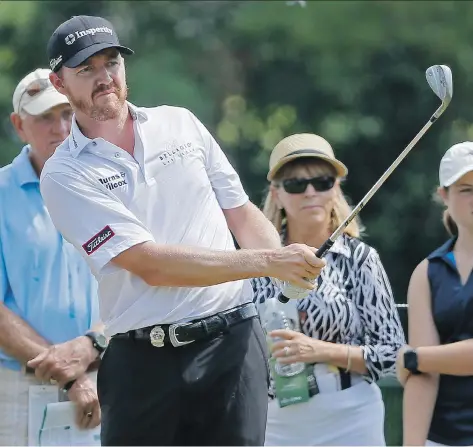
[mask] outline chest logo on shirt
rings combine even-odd
[[[121,173],[117,174],[108,177],[100,178],[98,179],[100,183],[106,187],[107,189],[112,190],[117,188],[121,186],[127,185],[127,183],[124,172],[119,172]]]
[[[175,162],[177,158],[183,158],[187,156],[196,149],[191,142],[187,142],[180,144],[176,140],[172,140],[165,144],[165,150],[159,154],[159,158],[165,167]]]
[[[88,241],[82,245],[83,249],[86,251],[87,255],[91,255],[93,253],[99,248],[106,242],[114,236],[115,234],[109,226],[105,226],[100,232],[95,235]]]

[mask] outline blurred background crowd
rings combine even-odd
[[[57,25],[74,15],[96,15],[108,18],[115,26],[122,42],[134,49],[136,54],[126,60],[130,102],[142,106],[165,104],[183,106],[195,113],[215,136],[239,173],[245,188],[254,202],[260,204],[264,195],[269,152],[283,136],[301,132],[317,133],[327,139],[333,146],[339,159],[348,166],[349,175],[343,189],[354,204],[358,202],[429,118],[440,103],[425,81],[425,69],[435,63],[451,66],[455,86],[454,99],[444,117],[431,129],[360,214],[366,230],[363,239],[378,250],[392,285],[396,302],[401,305],[406,302],[407,285],[414,266],[447,238],[441,222],[441,209],[431,198],[438,184],[438,164],[446,149],[457,142],[473,139],[473,112],[467,99],[473,95],[473,84],[470,74],[473,70],[472,37],[473,4],[469,2],[443,1],[95,1],[0,1],[0,167],[10,163],[23,147],[10,124],[13,91],[20,78],[37,67],[48,67],[45,49],[48,38]]]

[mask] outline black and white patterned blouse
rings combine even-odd
[[[302,332],[311,337],[324,341],[361,346],[368,372],[366,379],[371,382],[388,375],[395,375],[396,352],[406,342],[388,278],[376,250],[358,239],[345,235],[338,238],[325,259],[327,263],[320,276],[318,289],[305,298],[298,301],[298,308],[301,319]],[[258,308],[266,299],[276,298],[279,292],[278,286],[268,277],[252,278],[252,285],[255,293],[254,300]]]

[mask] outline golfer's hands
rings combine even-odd
[[[311,338],[299,332],[281,329],[272,331],[268,334],[272,338],[279,338],[283,340],[274,342],[271,347],[271,352],[273,357],[283,364],[287,364],[299,362],[310,363],[322,362],[326,360],[324,353],[326,352],[325,347],[325,342]]]
[[[68,392],[68,396],[70,401],[74,402],[76,409],[76,422],[78,427],[82,429],[90,429],[98,426],[101,421],[101,412],[96,389],[96,384],[86,375],[81,375],[75,382]]]
[[[280,249],[275,250],[269,262],[267,276],[273,277],[283,281],[286,281],[297,287],[300,287],[311,290],[315,288],[314,280],[318,277],[323,267],[326,265],[325,260],[317,258],[315,255],[316,249],[303,244],[292,244]]]
[[[54,380],[62,387],[67,383],[83,375],[87,370],[90,364],[97,358],[98,354],[88,337],[81,336],[67,342],[51,346],[36,357],[27,363],[28,366],[35,369],[35,374],[38,379],[46,382]]]
[[[405,369],[404,364],[404,354],[407,350],[412,349],[409,345],[406,344],[400,348],[397,354],[396,367],[396,372],[397,378],[401,385],[404,386],[408,379],[410,375],[411,374],[409,370]]]

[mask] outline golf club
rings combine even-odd
[[[348,217],[344,221],[323,244],[316,252],[316,257],[321,258],[330,250],[337,238],[341,235],[343,231],[358,214],[400,163],[408,154],[430,127],[442,114],[448,106],[452,98],[453,92],[453,83],[451,69],[445,65],[436,65],[429,67],[426,71],[426,76],[428,84],[441,101],[440,106],[414,138],[384,173],[352,211]],[[310,290],[295,286],[285,281],[283,289],[277,299],[282,303],[286,303],[291,299],[298,299],[306,297],[310,292]]]

